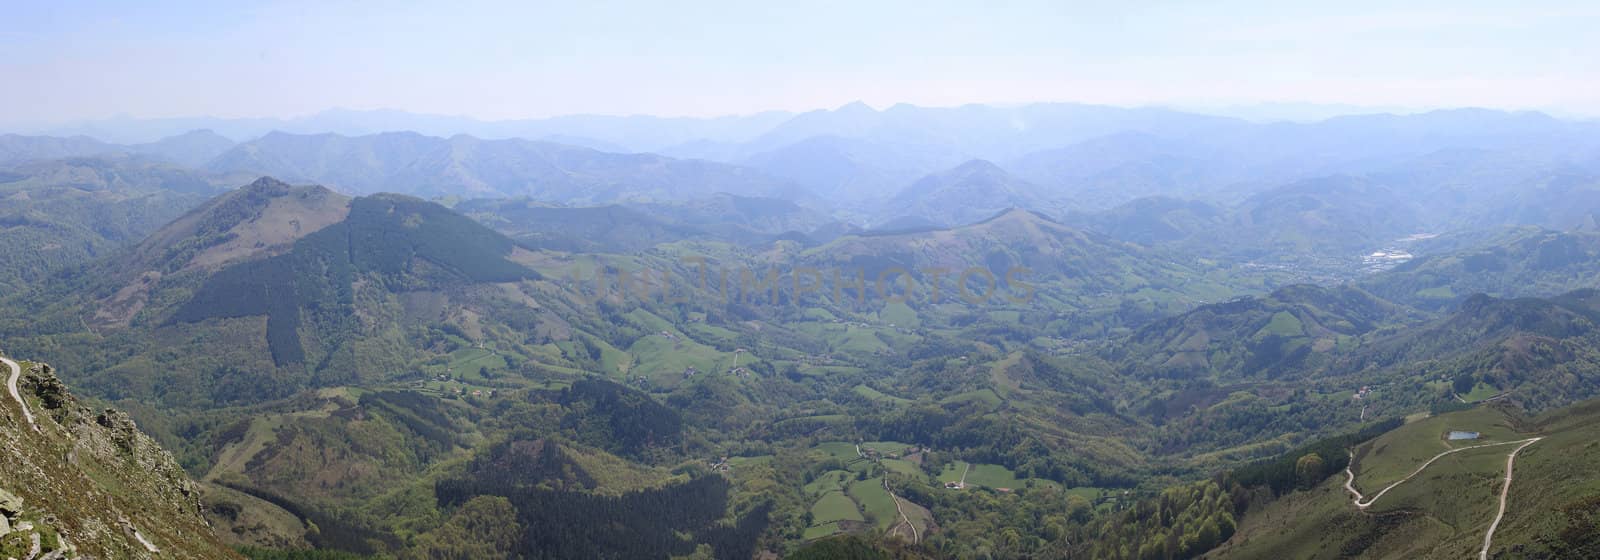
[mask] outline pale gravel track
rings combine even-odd
[[[1371,498],[1363,502],[1364,497],[1362,493],[1355,489],[1353,485],[1355,477],[1349,466],[1346,467],[1347,480],[1344,488],[1355,497],[1353,503],[1360,509],[1365,509],[1372,505],[1376,500],[1389,491],[1416,476],[1433,463],[1442,457],[1459,452],[1488,447],[1509,445],[1526,442],[1530,443],[1543,438],[1536,438],[1521,440],[1478,445],[1452,449],[1441,453],[1430,459],[1404,478],[1384,488]],[[1354,455],[1352,450],[1351,455],[1353,460]]]
[[[1499,507],[1497,515],[1489,527],[1486,534],[1483,547],[1479,556],[1480,560],[1487,560],[1495,531],[1505,515],[1509,491],[1511,486],[1514,463],[1517,454],[1523,449],[1543,438],[1533,438],[1511,452],[1508,456],[1506,466],[1506,477],[1499,496]]]
[[[913,544],[920,542],[920,536],[915,524],[911,522],[901,507],[900,500],[890,489],[887,480],[887,475],[882,479],[884,488],[894,501],[898,512],[902,518],[903,522],[910,528],[913,535]]]
[[[134,538],[150,553],[159,553],[160,549],[157,547],[136,530],[133,533]]]
[[[20,395],[17,384],[21,374],[21,369],[18,363],[8,358],[0,357],[0,363],[4,363],[11,371],[6,384],[7,389],[12,399],[16,401],[21,409],[25,419],[32,429],[38,433],[39,429],[31,412],[28,407],[26,402]]]
[[[1482,548],[1479,555],[1479,560],[1487,560],[1493,537],[1505,514],[1516,455],[1526,447],[1543,439],[1541,436],[1528,439],[1471,446],[1453,449],[1441,453],[1430,459],[1406,477],[1384,488],[1371,498],[1363,501],[1364,497],[1362,493],[1354,488],[1355,477],[1350,466],[1346,467],[1347,480],[1344,485],[1347,492],[1354,496],[1353,503],[1358,509],[1365,510],[1385,493],[1416,476],[1433,463],[1444,456],[1467,450],[1506,445],[1521,444],[1507,455],[1505,482],[1502,486],[1499,497],[1498,512],[1487,530]],[[1350,456],[1354,458],[1353,449]]]

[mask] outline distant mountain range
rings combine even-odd
[[[783,146],[742,157],[677,151],[667,152],[688,157],[701,157],[712,160],[734,162],[760,170],[767,174],[794,182],[841,207],[867,210],[882,202],[908,184],[929,173],[959,164],[967,159],[957,151],[937,147],[884,144],[857,138],[849,138],[828,134],[803,139]]]
[[[1143,195],[1203,196],[1233,203],[1266,186],[1335,173],[1359,174],[1414,167],[1415,160],[1439,153],[1473,151],[1540,165],[1570,165],[1591,172],[1600,168],[1600,123],[1560,120],[1539,113],[1462,109],[1402,115],[1379,114],[1343,116],[1308,122],[1260,122],[1162,109],[1135,109],[1063,103],[1043,103],[1004,107],[977,105],[937,108],[900,104],[880,111],[856,102],[831,110],[710,118],[571,116],[529,120],[489,121],[389,111],[329,111],[298,119],[115,119],[35,132],[67,137],[35,147],[32,158],[99,154],[109,148],[79,135],[140,146],[191,166],[219,144],[192,138],[182,155],[177,145],[156,145],[158,139],[200,129],[247,142],[275,131],[298,135],[334,134],[355,137],[401,131],[441,137],[465,135],[488,140],[521,139],[586,147],[606,152],[654,152],[676,158],[703,159],[752,167],[836,201],[883,200],[919,177],[977,158],[992,161],[1082,207],[1109,207]],[[0,139],[0,162],[17,160],[16,138]]]
[[[235,142],[206,129],[198,129],[146,143],[126,145],[111,144],[88,136],[55,137],[8,134],[0,135],[0,165],[15,164],[43,160],[120,155],[143,155],[190,167],[201,166],[233,146]]]
[[[723,141],[742,141],[756,136],[792,117],[792,113],[773,111],[749,115],[708,118],[635,116],[575,115],[538,119],[488,121],[464,117],[410,113],[405,111],[332,109],[307,116],[292,118],[226,118],[204,117],[144,119],[123,117],[29,130],[29,134],[60,136],[90,136],[110,142],[135,144],[151,142],[199,129],[212,130],[226,137],[244,139],[259,137],[274,131],[302,134],[334,133],[351,136],[358,136],[397,131],[411,131],[434,136],[472,135],[489,139],[527,138],[594,147],[618,147],[627,151],[654,151],[665,147],[698,140]]]
[[[864,228],[882,232],[949,228],[978,222],[1009,208],[1026,209],[1116,240],[1293,271],[1301,281],[1328,281],[1360,267],[1360,258],[1411,234],[1456,232],[1522,225],[1567,230],[1594,230],[1600,222],[1600,124],[1560,120],[1543,115],[1470,109],[1403,115],[1346,116],[1305,123],[1262,123],[1166,110],[1055,104],[934,108],[899,105],[883,110],[854,103],[832,110],[713,119],[661,119],[649,117],[576,117],[496,123],[388,112],[333,112],[281,124],[288,128],[352,131],[363,134],[268,132],[252,137],[221,126],[138,143],[114,144],[84,136],[0,136],[0,191],[17,200],[9,212],[16,224],[49,224],[74,234],[57,241],[28,240],[29,229],[0,230],[18,255],[41,255],[0,282],[13,282],[88,259],[134,240],[222,188],[268,175],[296,183],[316,183],[350,196],[390,192],[443,201],[482,200],[464,211],[504,226],[503,232],[542,246],[640,250],[659,240],[714,239],[749,245],[783,237],[816,245]],[[644,216],[623,218],[639,235],[594,231],[582,237],[553,227],[585,213],[621,217],[613,204]],[[81,227],[74,212],[40,212],[48,200],[96,201],[99,223],[134,227]],[[242,127],[247,121],[122,121],[103,123],[108,127],[228,124]],[[449,137],[414,132],[363,133],[405,123]],[[628,153],[648,143],[663,154]],[[464,130],[512,136],[505,138],[460,134]],[[129,193],[155,196],[136,204]],[[536,213],[551,222],[529,223]]]
[[[718,190],[751,197],[806,191],[830,208],[863,218],[915,181],[977,159],[989,161],[1039,188],[1043,199],[1077,210],[1102,210],[1145,196],[1169,196],[1233,205],[1265,190],[1298,181],[1340,174],[1370,178],[1383,187],[1449,203],[1477,202],[1512,185],[1554,174],[1600,175],[1600,123],[1562,120],[1537,113],[1463,109],[1404,115],[1354,115],[1309,122],[1259,122],[1169,110],[1044,103],[1003,107],[976,105],[935,109],[902,104],[881,111],[857,102],[830,110],[714,118],[677,118],[578,116],[495,122],[384,111],[331,111],[299,119],[119,119],[48,131],[65,137],[0,136],[0,163],[133,152],[212,171],[247,171],[321,183],[357,194],[387,190],[426,195],[545,197],[549,202],[616,200],[620,197],[702,196]],[[1423,208],[1424,219],[1445,215]],[[656,152],[666,157],[622,154]]]
[[[673,200],[705,196],[720,192],[784,197],[793,200],[812,200],[800,187],[752,169],[701,160],[678,160],[658,155],[611,153],[570,145],[514,139],[490,141],[463,135],[444,138],[401,132],[352,137],[331,134],[299,135],[277,132],[236,144],[205,129],[146,144],[113,145],[85,137],[60,138],[10,135],[0,136],[0,183],[73,185],[85,181],[48,168],[71,158],[81,167],[130,169],[126,163],[109,164],[81,163],[97,159],[115,160],[133,157],[179,165],[192,177],[173,182],[159,177],[159,185],[185,190],[184,182],[201,184],[248,175],[274,175],[296,181],[317,182],[354,195],[384,191],[426,196],[479,197],[535,196],[541,200],[566,203]],[[127,179],[100,177],[90,182],[123,182]]]
[[[522,140],[484,140],[464,135],[442,138],[401,131],[352,138],[333,134],[299,135],[277,132],[237,145],[208,162],[207,168],[216,173],[246,171],[323,184],[355,195],[384,191],[424,196],[497,197],[531,196],[541,200],[568,203],[601,203],[629,200],[671,200],[705,196],[719,192],[804,198],[802,189],[747,168],[699,160],[679,160],[652,154],[618,154],[559,144]]]

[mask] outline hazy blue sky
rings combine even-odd
[[[583,1],[511,3],[285,2],[7,2],[0,6],[0,122],[56,121],[111,116],[296,116],[330,108],[388,108],[495,119],[576,113],[704,115],[828,107],[859,99],[880,108],[900,101],[924,105],[1050,101],[1197,107],[1264,102],[1299,102],[1418,107],[1486,106],[1600,115],[1600,2],[1410,2],[1402,9],[1393,2],[1164,2],[766,2],[754,0],[625,2]]]

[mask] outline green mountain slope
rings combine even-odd
[[[1037,187],[1011,176],[994,164],[981,160],[972,160],[945,171],[928,175],[907,186],[886,202],[881,213],[885,218],[919,217],[944,226],[957,226],[984,220],[1002,211],[1013,208],[1044,209],[1044,203],[1037,199]]]
[[[139,241],[168,222],[222,190],[212,178],[196,172],[145,158],[125,156],[104,156],[28,162],[0,170],[0,256],[0,262],[8,263],[0,272],[0,294],[11,294],[60,270],[81,265]]]
[[[1234,538],[1206,556],[1213,558],[1446,558],[1477,557],[1484,548],[1486,533],[1499,512],[1499,495],[1505,484],[1508,454],[1518,449],[1503,515],[1488,546],[1488,557],[1581,558],[1599,551],[1591,492],[1600,488],[1592,463],[1596,458],[1591,431],[1600,411],[1593,401],[1528,418],[1513,408],[1479,408],[1410,423],[1354,449],[1353,483],[1372,504],[1363,510],[1343,487],[1353,477],[1337,472],[1312,489],[1291,493],[1245,516]],[[1478,431],[1480,440],[1446,441],[1447,431]],[[1417,472],[1433,456],[1450,450],[1463,450],[1446,455]],[[1372,501],[1373,494],[1398,482],[1391,490]]]
[[[1248,378],[1294,377],[1322,368],[1363,343],[1362,336],[1382,328],[1418,321],[1421,315],[1351,287],[1329,288],[1297,284],[1277,290],[1268,296],[1244,298],[1227,303],[1206,305],[1189,312],[1142,327],[1114,350],[1113,359],[1127,359],[1130,373],[1141,377],[1162,376],[1197,377],[1227,382]]]
[[[431,324],[443,313],[476,326],[476,315],[443,303],[452,298],[477,301],[489,295],[463,290],[469,287],[537,278],[537,274],[507,259],[516,248],[512,241],[438,205],[392,194],[350,199],[319,187],[292,187],[266,178],[211,201],[89,272],[61,277],[14,301],[21,307],[33,309],[38,320],[13,324],[21,345],[42,341],[39,325],[57,325],[44,330],[105,341],[98,351],[71,366],[92,376],[80,382],[105,394],[142,394],[153,380],[171,392],[167,398],[223,400],[285,397],[326,371],[340,371],[342,376],[390,376],[415,353],[394,353],[391,361],[357,360],[357,348],[402,348],[409,327]],[[128,353],[111,361],[100,361],[112,346]]]
[[[1207,229],[1223,227],[1226,216],[1226,210],[1203,202],[1164,197],[1143,197],[1101,212],[1072,212],[1063,221],[1075,224],[1083,224],[1086,228],[1103,233],[1116,239],[1148,245],[1185,239]]]
[[[818,238],[825,241],[837,236],[825,228],[842,225],[823,213],[805,208],[787,200],[718,193],[709,197],[675,201],[643,202],[586,207],[570,207],[538,202],[527,198],[467,200],[455,205],[452,209],[468,215],[531,248],[577,253],[631,253],[662,244],[688,240],[718,241],[748,246],[764,245],[780,238],[790,238],[812,243]]]
[[[877,296],[877,278],[884,274],[884,294],[903,294],[905,279],[893,276],[904,270],[915,277],[910,294],[914,305],[933,301],[933,274],[928,270],[944,271],[938,300],[955,303],[965,297],[982,299],[991,277],[996,287],[989,302],[1014,301],[1017,308],[1056,317],[1068,332],[1101,336],[1117,328],[1143,323],[1203,302],[1221,300],[1271,280],[1258,272],[1234,269],[1223,273],[1218,265],[1117,241],[1065,225],[1037,213],[1012,208],[981,222],[954,228],[904,232],[869,233],[842,237],[822,246],[805,250],[799,255],[800,263],[828,273],[838,270],[847,275],[863,274],[871,296]],[[968,282],[965,293],[957,283],[964,274]],[[1124,298],[1130,294],[1140,294],[1132,303]]]
[[[1600,234],[1573,231],[1563,232],[1527,228],[1512,230],[1467,247],[1418,258],[1362,281],[1363,287],[1384,298],[1426,309],[1444,309],[1475,293],[1485,293],[1500,297],[1551,296],[1579,288],[1594,287],[1596,275],[1600,273]]]
[[[1408,375],[1419,382],[1435,377],[1435,390],[1462,393],[1475,386],[1488,388],[1488,395],[1506,391],[1530,410],[1541,411],[1591,397],[1600,383],[1594,349],[1600,341],[1600,327],[1596,291],[1581,290],[1553,298],[1497,299],[1481,295],[1470,297],[1455,314],[1416,328],[1402,331],[1365,346],[1336,367],[1349,371],[1376,371],[1392,380]],[[1444,387],[1461,382],[1461,388]]]
[[[110,409],[96,409],[72,396],[47,364],[26,361],[0,365],[0,373],[18,392],[0,395],[0,555],[22,558],[41,553],[48,557],[153,558],[217,559],[238,557],[216,539],[202,514],[199,490],[165,449],[140,431],[126,413]]]
[[[530,247],[571,252],[633,252],[663,243],[710,236],[697,228],[666,223],[637,210],[618,205],[591,207],[562,207],[543,204],[527,199],[482,199],[462,202],[453,208]]]
[[[812,233],[825,226],[837,226],[838,222],[828,214],[783,198],[745,196],[727,193],[717,193],[709,196],[687,200],[631,203],[627,206],[671,223],[702,228],[730,239],[751,238],[750,232],[770,236],[792,232]]]

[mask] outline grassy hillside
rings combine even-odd
[[[1518,453],[1504,520],[1496,527],[1489,557],[1582,557],[1597,550],[1589,497],[1600,484],[1589,465],[1596,459],[1595,446],[1588,435],[1600,415],[1596,402],[1590,402],[1529,418],[1512,408],[1481,407],[1413,422],[1353,449],[1355,486],[1368,497],[1416,472],[1363,510],[1356,507],[1343,487],[1348,478],[1340,472],[1313,488],[1288,495],[1246,515],[1234,537],[1207,556],[1215,558],[1458,558],[1478,555],[1486,533],[1498,510],[1498,494],[1504,482],[1507,455],[1524,439],[1542,437]],[[1481,431],[1481,440],[1448,441],[1444,435],[1456,431]],[[1454,448],[1466,450],[1444,456],[1417,472],[1430,458]]]
[[[8,394],[0,395],[0,491],[0,526],[7,530],[0,537],[0,556],[28,557],[33,553],[110,558],[234,558],[238,556],[216,539],[202,514],[198,489],[163,447],[139,430],[125,412],[91,406],[69,393],[48,364],[20,361],[19,403]],[[9,367],[0,366],[0,376],[9,380],[13,372]]]

